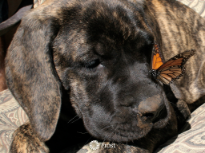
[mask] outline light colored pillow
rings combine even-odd
[[[183,3],[191,8],[201,15],[203,17],[205,17],[205,0],[177,0],[180,1],[182,3]]]
[[[158,153],[205,153],[205,104],[204,104],[197,109],[191,114],[191,118],[189,119],[187,124],[184,126],[183,130],[184,132],[173,138],[168,141],[162,146],[160,147],[167,146],[162,149],[163,150],[158,151]]]

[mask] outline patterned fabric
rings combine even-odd
[[[155,153],[205,153],[205,104],[204,104],[192,113],[192,117],[184,127],[184,132],[173,138],[168,141],[168,142],[161,146],[162,150],[158,149]],[[15,100],[11,94],[9,90],[4,90],[6,91],[0,92],[0,153],[8,153],[13,131],[28,120],[27,116],[23,110]],[[205,17],[205,0],[178,0],[193,9],[203,17]],[[97,150],[93,152],[87,144],[82,149],[77,152],[80,153],[97,153]],[[46,0],[34,0],[34,9],[45,1]]]
[[[35,8],[42,4],[45,0],[33,0],[34,6],[33,7]]]
[[[17,128],[28,120],[28,118],[23,110],[19,105],[11,94],[11,93],[8,89],[1,92],[0,93],[0,153],[8,153],[9,151],[9,147],[11,143],[12,133],[13,135],[14,130],[18,129]]]
[[[166,142],[162,147],[165,146],[162,150],[156,152],[161,153],[205,153],[205,104],[204,104],[201,106],[192,113],[191,118],[188,122],[184,127],[182,131],[186,131],[182,133]]]

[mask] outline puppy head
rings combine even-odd
[[[154,39],[160,42],[160,36],[155,36],[157,29],[156,21],[152,21],[152,17],[144,5],[136,3],[134,4],[127,1],[88,1],[81,6],[77,6],[70,9],[65,8],[62,12],[62,27],[54,41],[53,46],[54,50],[54,62],[56,69],[64,88],[70,91],[70,96],[72,104],[78,115],[82,117],[86,129],[94,136],[101,139],[111,141],[125,142],[138,139],[144,137],[154,128],[162,128],[166,126],[172,116],[169,104],[161,87],[156,84],[149,74],[150,66],[150,62]],[[176,131],[176,123],[174,127]]]
[[[115,0],[111,1],[107,0],[98,1],[92,0],[83,2],[71,1],[48,2],[47,5],[40,6],[25,17],[20,26],[8,51],[6,61],[7,83],[13,94],[18,101],[27,113],[34,130],[41,140],[48,140],[53,134],[59,115],[61,103],[61,87],[65,88],[68,92],[73,106],[79,116],[83,119],[85,127],[91,135],[104,140],[122,142],[126,142],[144,137],[154,128],[165,128],[171,120],[172,121],[171,130],[169,134],[176,130],[176,123],[174,115],[162,89],[151,77],[149,73],[151,55],[154,39],[160,44],[160,36],[156,21],[146,7],[145,2],[121,1]]]

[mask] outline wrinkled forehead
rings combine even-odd
[[[83,29],[92,34],[96,36],[100,34],[100,35],[104,34],[105,35],[113,36],[113,38],[119,38],[119,36],[123,39],[127,39],[130,37],[135,37],[135,36],[139,29],[144,29],[143,13],[143,7],[141,7],[141,5],[134,4],[127,1],[111,0],[113,1],[107,0],[88,0],[79,4],[77,3],[74,4],[70,7],[63,7],[62,15],[63,17],[62,22],[73,28],[79,29]]]
[[[72,57],[85,57],[90,52],[96,50],[102,54],[107,51],[107,52],[116,50],[116,46],[122,46],[128,42],[131,43],[136,43],[138,39],[146,39],[150,37],[150,33],[144,28],[145,23],[142,20],[143,8],[140,6],[133,6],[126,1],[122,1],[114,0],[110,1],[106,0],[88,0],[83,3],[73,5],[70,9],[66,8],[63,12],[63,25],[64,29],[63,31],[64,35],[70,37],[65,37],[66,43],[68,43],[71,48],[73,48]]]
[[[125,4],[118,1],[111,1],[107,2],[101,1],[93,1],[89,3],[88,3],[85,8],[82,12],[82,15],[81,13],[83,24],[84,22],[87,27],[87,32],[93,36],[93,37],[89,39],[95,40],[99,35],[102,36],[106,36],[111,38],[112,39],[122,41],[126,40],[131,37],[134,38],[138,32],[139,30],[140,22],[138,22],[138,18],[134,12],[132,8],[130,8],[126,5]]]
[[[122,46],[122,44],[118,44],[116,39],[113,39],[109,37],[111,36],[104,34],[106,35],[100,34],[96,35],[92,33],[90,33],[86,30],[82,29],[81,30],[77,29],[71,29],[68,36],[66,36],[66,41],[65,43],[61,43],[62,45],[57,47],[63,47],[61,48],[62,50],[60,51],[66,51],[67,49],[68,56],[69,56],[73,57],[70,59],[74,62],[85,61],[92,59],[94,59],[98,56],[104,56],[112,58],[110,57],[116,56]]]

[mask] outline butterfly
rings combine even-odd
[[[165,63],[164,61],[160,51],[159,46],[155,43],[153,48],[152,55],[152,68],[151,73],[155,79],[161,82],[166,85],[168,85],[173,81],[179,78],[183,75],[185,71],[185,67],[184,66],[187,61],[190,57],[194,55],[195,51],[196,50],[188,50],[173,57],[167,61]]]

